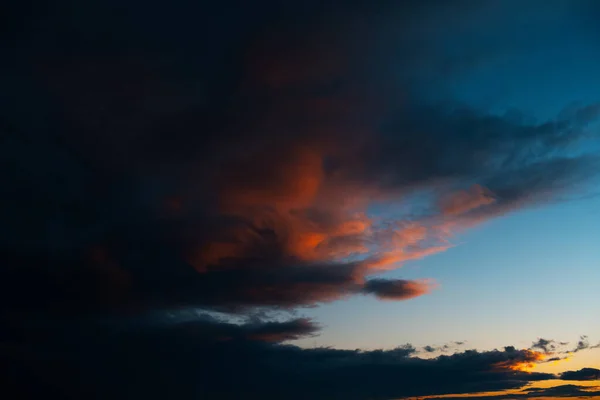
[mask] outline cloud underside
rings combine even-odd
[[[408,344],[389,350],[341,350],[329,348],[301,348],[281,343],[290,340],[313,335],[319,330],[310,320],[228,322],[208,315],[197,314],[182,322],[157,324],[154,318],[124,324],[88,323],[66,326],[44,327],[40,332],[29,331],[30,338],[20,332],[6,333],[6,344],[0,353],[4,361],[23,368],[13,370],[14,374],[26,374],[20,378],[29,381],[29,389],[47,384],[59,391],[84,397],[91,388],[99,398],[117,398],[169,396],[178,398],[253,399],[384,399],[466,393],[472,394],[508,390],[522,389],[523,393],[517,397],[569,396],[592,395],[573,384],[546,389],[527,388],[528,384],[549,380],[593,379],[600,371],[592,368],[555,374],[528,372],[532,366],[544,360],[544,353],[510,346],[497,350],[485,351],[467,350],[425,359],[418,350]],[[41,334],[45,337],[43,342],[31,340]]]

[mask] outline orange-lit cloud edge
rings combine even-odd
[[[255,229],[271,230],[280,242],[281,251],[290,259],[311,263],[359,262],[355,278],[357,282],[364,282],[366,276],[401,267],[403,263],[442,252],[452,247],[451,239],[455,233],[472,227],[494,217],[494,212],[487,214],[484,208],[497,202],[492,192],[477,184],[465,189],[445,194],[434,201],[435,212],[418,218],[404,219],[388,219],[383,223],[367,213],[368,206],[377,202],[396,205],[404,201],[404,193],[387,193],[376,187],[357,186],[353,181],[344,179],[343,173],[327,175],[323,168],[329,150],[315,145],[294,145],[285,148],[267,149],[235,164],[231,173],[219,176],[219,214],[245,220],[252,228],[236,226],[225,231],[226,240],[210,240],[188,254],[188,260],[200,274],[216,269],[227,260],[253,257],[262,239],[256,236]],[[439,285],[431,280],[413,281],[415,296],[427,293]],[[262,177],[258,181],[253,176]]]
[[[521,388],[495,391],[489,391],[465,393],[454,393],[441,395],[419,396],[402,398],[406,400],[432,399],[473,398],[506,399],[510,399],[513,394],[517,398],[524,398],[536,400],[547,399],[555,399],[556,397],[575,398],[584,398],[590,400],[600,400],[600,379],[592,380],[579,380],[551,379],[532,382]],[[523,349],[526,355],[523,360],[507,361],[497,364],[499,370],[505,369],[524,372],[544,372],[556,373],[558,378],[560,373],[556,367],[562,366],[568,368],[566,364],[573,360],[577,355],[578,351],[549,352],[544,352],[527,349]],[[578,387],[582,392],[590,392],[590,396],[582,394],[554,396],[535,396],[530,394],[529,391],[537,389],[550,389],[560,387],[565,385],[573,385]],[[599,344],[585,349],[595,349],[599,348]],[[600,363],[591,367],[600,368]],[[563,353],[563,356],[556,356]]]

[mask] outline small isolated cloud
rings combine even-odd
[[[364,293],[372,294],[381,299],[388,300],[400,300],[414,298],[430,292],[434,286],[433,283],[426,281],[412,281],[404,280],[368,279],[363,288]]]
[[[462,341],[454,341],[456,342],[447,343],[439,346],[427,345],[422,348],[426,353],[433,353],[437,352],[444,353],[453,352],[457,352],[459,347],[461,347],[466,342]]]
[[[577,342],[575,348],[574,348],[568,352],[572,353],[576,353],[580,351],[589,349],[600,348],[600,342],[596,345],[591,345],[589,341],[589,339],[587,335],[582,335],[578,341]]]
[[[438,351],[438,348],[428,345],[426,346],[424,346],[423,349],[424,350],[429,353],[432,353]]]
[[[550,353],[554,352],[555,349],[556,351],[557,346],[555,341],[547,339],[541,338],[540,337],[537,341],[532,344],[531,348],[540,350],[547,354]]]

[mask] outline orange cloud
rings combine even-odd
[[[494,369],[509,369],[515,371],[530,372],[536,365],[536,364],[545,360],[546,356],[544,353],[527,349],[525,349],[518,352],[518,357],[516,357],[503,361],[494,364]]]
[[[249,153],[242,160],[235,163],[223,177],[225,181],[221,185],[219,198],[221,211],[230,214],[248,214],[252,208],[271,207],[280,210],[290,210],[295,208],[308,206],[314,199],[323,180],[323,154],[317,149],[302,145],[287,147],[273,145],[262,149],[255,153]]]
[[[451,247],[451,245],[441,245],[420,249],[407,251],[401,250],[391,251],[381,256],[366,260],[365,265],[368,269],[375,270],[385,270],[398,268],[400,263],[421,258],[444,251]]]
[[[491,204],[496,201],[491,192],[482,186],[475,184],[467,190],[461,190],[450,195],[442,199],[440,203],[440,207],[444,215],[454,216],[464,214],[470,211],[485,205]]]

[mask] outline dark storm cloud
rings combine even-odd
[[[477,15],[489,6],[466,2],[450,7],[439,1],[427,5],[354,2],[342,11],[328,3],[304,2],[296,8],[277,1],[251,5],[198,7],[177,2],[165,8],[130,1],[123,5],[111,2],[59,3],[44,12],[15,11],[38,29],[9,31],[21,46],[9,48],[9,63],[2,67],[7,78],[2,153],[8,207],[2,208],[2,250],[11,250],[2,272],[7,304],[62,308],[127,308],[132,310],[159,305],[195,305],[222,307],[310,305],[364,292],[396,301],[426,293],[429,288],[417,282],[370,280],[367,274],[447,249],[435,231],[447,227],[459,229],[519,208],[533,205],[575,188],[597,172],[597,157],[568,151],[574,145],[591,136],[587,126],[598,118],[598,105],[571,107],[553,120],[536,122],[515,114],[493,115],[451,103],[431,103],[419,92],[424,65],[433,65],[446,80],[470,67],[468,62],[458,67],[456,59],[485,61],[495,50],[475,43],[471,57],[441,51],[443,32],[453,30],[449,12],[468,30],[477,27]],[[415,226],[388,231],[391,223],[380,227],[364,213],[370,198],[402,202],[404,194],[432,190],[437,198],[410,217]],[[27,276],[41,276],[40,282],[27,282]]]
[[[265,264],[261,261],[247,260],[224,269],[201,274],[184,263],[163,261],[157,256],[152,264],[147,262],[143,265],[151,270],[135,276],[129,271],[110,264],[83,268],[75,261],[68,259],[54,262],[41,258],[35,259],[31,257],[26,261],[34,265],[19,265],[3,271],[2,289],[3,308],[15,310],[64,313],[71,316],[83,312],[97,312],[101,314],[109,312],[127,313],[136,312],[155,307],[161,309],[201,306],[232,312],[249,311],[251,307],[265,307],[288,308],[330,301],[356,294],[368,294],[383,299],[398,300],[409,299],[426,293],[434,287],[429,282],[379,279],[363,283],[360,278],[363,267],[358,264],[285,264],[279,263]]]
[[[200,313],[191,318],[158,320],[154,317],[108,323],[104,321],[72,322],[66,324],[28,322],[33,329],[22,330],[15,325],[10,333],[4,330],[3,345],[0,349],[0,360],[13,366],[11,375],[26,383],[27,391],[44,390],[72,396],[67,398],[130,398],[134,395],[146,398],[161,398],[174,395],[178,398],[259,399],[287,398],[292,399],[385,399],[414,396],[485,392],[509,389],[524,389],[523,397],[584,395],[583,388],[571,385],[548,389],[525,389],[529,383],[557,379],[587,379],[594,370],[571,371],[559,376],[551,374],[526,372],[530,365],[540,362],[545,357],[542,353],[510,346],[498,350],[484,351],[469,350],[431,358],[420,358],[416,349],[408,344],[389,350],[343,350],[328,348],[301,348],[280,343],[300,336],[309,337],[317,330],[310,320],[302,319],[282,321],[265,320],[246,323],[232,323]]]
[[[70,342],[77,343],[79,335],[85,336],[88,342],[80,342],[83,346],[95,343],[92,335],[97,334],[99,341],[113,340],[110,337],[122,335],[141,338],[154,335],[164,335],[175,343],[180,340],[192,342],[208,346],[212,343],[221,342],[255,342],[278,343],[312,336],[321,329],[310,320],[305,318],[300,318],[284,320],[269,320],[257,319],[250,322],[238,323],[201,312],[194,312],[187,316],[183,313],[168,318],[162,313],[152,313],[135,317],[122,318],[122,317],[79,322],[71,321],[66,324],[47,324],[39,320],[32,320],[29,327],[39,329],[47,340],[53,340],[55,345],[66,344]],[[28,337],[23,335],[31,334],[37,335],[27,330],[18,335],[16,330],[8,329],[6,338],[10,342],[30,341],[34,336]]]
[[[53,263],[54,254],[67,249],[75,254],[98,243],[107,246],[115,258],[114,267],[100,266],[128,276],[140,291],[155,290],[157,299],[171,294],[188,297],[187,302],[194,302],[193,293],[197,292],[198,302],[217,301],[219,296],[234,302],[291,305],[310,303],[352,292],[352,265],[341,266],[339,272],[333,271],[340,263],[331,263],[321,272],[318,262],[293,261],[286,254],[290,236],[267,225],[263,228],[249,226],[249,239],[235,234],[229,239],[230,247],[255,246],[247,251],[254,266],[246,268],[240,265],[250,259],[243,254],[222,271],[211,270],[199,276],[193,268],[186,266],[188,250],[213,243],[210,236],[231,226],[243,227],[248,223],[211,216],[211,207],[202,208],[206,201],[185,193],[193,183],[176,169],[165,168],[166,177],[113,177],[84,167],[55,143],[34,159],[58,169],[61,164],[50,156],[72,164],[62,179],[59,171],[31,164],[30,172],[21,171],[19,187],[10,197],[15,206],[5,219],[13,228],[3,242],[17,251],[14,258],[22,258],[22,252],[38,251],[42,261],[34,266],[53,274],[44,264]],[[484,219],[536,201],[551,188],[555,190],[567,189],[589,174],[596,160],[591,157],[558,158],[547,155],[558,151],[556,140],[566,135],[575,141],[578,130],[519,125],[495,117],[483,118],[469,114],[443,118],[436,129],[424,129],[433,136],[429,139],[406,137],[399,133],[414,131],[419,127],[397,129],[399,136],[367,157],[367,169],[353,173],[353,166],[344,164],[345,154],[338,161],[338,172],[352,180],[373,183],[380,179],[382,187],[403,189],[427,185],[434,182],[446,182],[453,186],[477,180],[489,188],[493,201],[471,211],[468,201],[465,210],[466,218]],[[9,137],[18,147],[4,147],[6,153],[26,155],[12,160],[16,163],[36,153],[36,147],[29,149],[22,139]],[[168,208],[168,196],[178,193],[184,190],[181,208]],[[301,291],[302,300],[286,299],[288,289],[303,285],[309,289]],[[270,291],[242,284],[269,280],[274,285]],[[432,110],[424,127],[439,119]],[[292,222],[283,221],[287,233],[296,229]],[[358,233],[352,240],[359,244],[365,240]],[[319,284],[324,278],[329,288],[325,291]],[[52,302],[53,290],[49,290],[47,302]],[[61,178],[61,186],[50,183]],[[153,252],[156,258],[141,253]],[[490,135],[478,137],[479,131]],[[539,156],[527,158],[530,152]],[[258,295],[265,299],[253,301]],[[24,212],[34,208],[34,213]]]
[[[437,180],[450,179],[466,180],[479,178],[493,183],[495,179],[506,183],[502,177],[510,173],[515,180],[519,171],[525,174],[525,179],[534,179],[528,170],[543,162],[562,161],[561,151],[565,146],[583,139],[587,133],[585,128],[599,116],[600,109],[599,105],[586,106],[575,110],[572,114],[557,120],[537,123],[507,115],[491,115],[450,104],[428,107],[403,108],[391,115],[384,144],[385,154],[377,154],[371,162],[382,171],[388,171],[382,176],[390,178],[389,184],[403,186],[426,183]],[[559,171],[551,171],[546,179],[555,180]],[[420,166],[413,174],[405,169],[409,166]],[[418,135],[412,136],[407,132],[422,132]]]
[[[600,380],[600,370],[593,368],[585,368],[575,371],[566,371],[560,374],[560,378],[564,380],[579,380],[583,381],[588,380]]]
[[[52,384],[55,389],[65,390],[72,386],[71,377],[76,377],[83,388],[93,388],[98,398],[129,398],[133,395],[154,398],[170,395],[179,398],[209,398],[232,399],[308,398],[385,399],[405,396],[471,392],[520,388],[531,382],[556,378],[551,374],[522,372],[520,368],[538,360],[540,353],[508,347],[504,349],[480,352],[471,350],[429,359],[418,358],[414,347],[406,345],[390,350],[339,350],[328,348],[305,349],[276,343],[300,335],[312,335],[314,328],[308,320],[235,324],[201,316],[196,319],[180,323],[149,326],[128,324],[119,328],[112,324],[79,324],[66,327],[43,325],[39,331],[27,331],[28,336],[17,333],[11,338],[15,345],[10,358],[24,361],[28,354],[38,357],[37,362],[31,364],[31,375],[36,376],[49,365],[58,365]],[[71,375],[60,378],[60,371],[72,371]],[[32,379],[31,387],[41,381]]]

